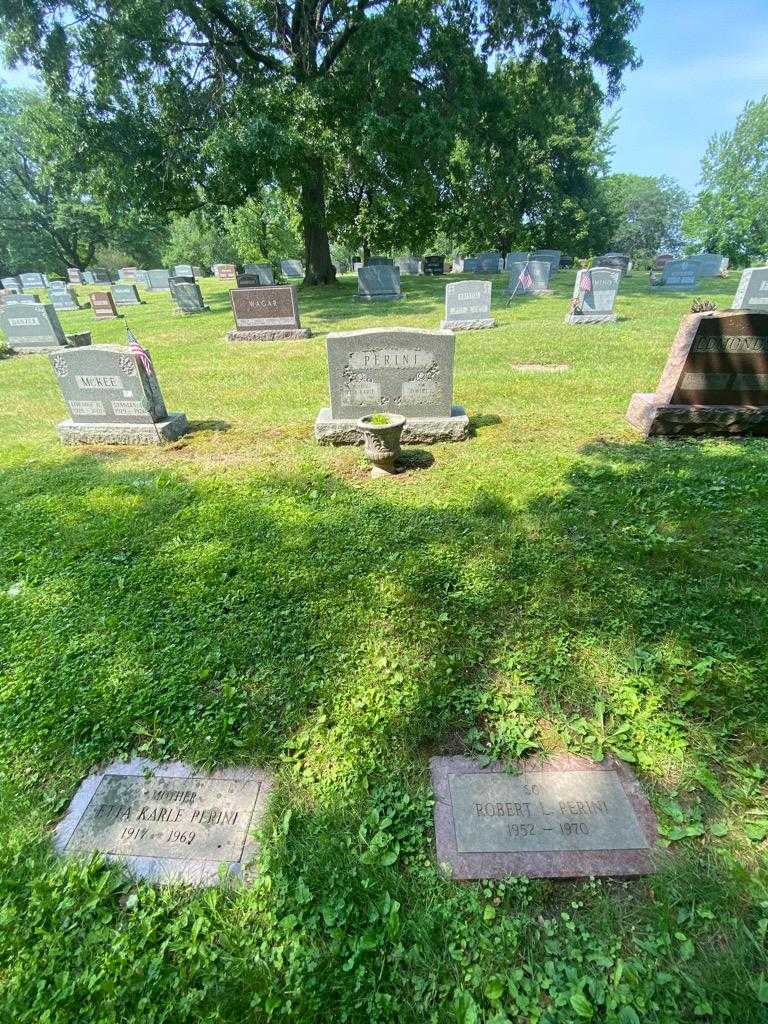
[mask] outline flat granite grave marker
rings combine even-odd
[[[321,409],[315,423],[315,437],[322,444],[361,444],[362,437],[356,426],[357,419],[380,412],[399,414],[408,418],[401,437],[404,443],[464,440],[469,434],[469,421],[463,408],[452,404],[455,335],[449,331],[432,331],[403,327],[329,333],[326,340],[331,407]]]
[[[699,275],[699,266],[694,262],[687,260],[670,260],[665,263],[661,270],[660,277],[652,270],[650,280],[652,288],[671,291],[682,290],[682,291],[695,289]]]
[[[251,341],[307,338],[311,336],[311,330],[301,327],[300,321],[296,285],[274,285],[255,288],[231,289],[230,295],[236,326],[227,336],[230,341]]]
[[[441,329],[458,330],[470,330],[496,327],[496,320],[491,317],[492,283],[487,281],[450,282],[445,289],[445,317],[441,323]]]
[[[655,393],[634,393],[629,405],[626,419],[646,436],[689,436],[768,435],[768,313],[732,311],[722,311],[690,315],[683,318]]]
[[[183,264],[174,266],[173,275],[178,277],[191,278],[194,282],[195,275],[193,266],[190,264]]]
[[[205,304],[199,285],[193,281],[177,281],[172,279],[170,283],[171,297],[179,314],[188,315],[210,311],[210,307]]]
[[[147,290],[152,291],[167,291],[169,287],[170,274],[167,270],[160,268],[146,270],[147,280]]]
[[[732,309],[745,309],[759,311],[768,311],[768,267],[760,267],[756,268],[750,268],[743,271],[737,291],[731,306]]]
[[[9,349],[14,352],[25,354],[60,352],[71,346],[88,346],[91,342],[91,335],[87,332],[65,335],[58,317],[52,305],[37,303],[8,305],[7,301],[0,311],[0,327],[7,336]]]
[[[422,261],[422,270],[424,275],[439,276],[445,273],[445,255],[430,255],[424,257]]]
[[[281,272],[285,277],[294,278],[300,278],[304,277],[305,272],[300,260],[282,260],[280,264]]]
[[[517,762],[520,774],[508,774],[498,763],[484,768],[466,757],[436,757],[429,762],[435,799],[435,831],[438,863],[455,879],[498,879],[509,875],[554,878],[643,875],[655,871],[657,834],[654,815],[631,771],[612,756],[599,763],[571,755],[558,755],[549,759],[537,758]]]
[[[358,292],[355,298],[360,301],[376,301],[399,300],[405,297],[400,287],[400,273],[399,268],[390,265],[362,266],[358,271]]]
[[[142,302],[135,284],[130,283],[126,284],[116,284],[112,286],[111,292],[115,305],[136,305]]]
[[[21,292],[22,288],[21,282],[18,277],[3,277],[0,281],[3,289],[12,291]]]
[[[243,288],[252,288],[261,286],[261,276],[257,273],[251,273],[245,272],[241,274],[239,272],[236,276],[236,285],[238,289]]]
[[[57,310],[70,311],[81,309],[76,294],[72,288],[66,288],[62,290],[51,290],[49,286],[49,296],[51,305]]]
[[[67,282],[59,279],[52,279],[54,280],[49,280],[47,288],[50,296],[53,292],[64,291],[68,288]]]
[[[71,418],[60,423],[57,428],[60,439],[67,444],[85,443],[158,445],[176,439],[186,433],[188,428],[186,416],[182,413],[168,413],[149,354],[119,345],[97,345],[86,348],[57,351],[49,356],[64,399],[68,406]]]
[[[617,318],[613,310],[621,276],[621,270],[608,268],[593,268],[588,270],[579,270],[576,275],[571,310],[564,321],[569,324],[589,324],[615,322]]]
[[[552,294],[552,290],[548,287],[550,275],[550,266],[548,262],[533,260],[527,260],[523,262],[513,262],[509,268],[509,279],[506,289],[506,293],[510,301],[515,298],[527,295],[539,296]]]
[[[135,876],[158,883],[182,882],[197,885],[217,884],[223,874],[245,880],[259,852],[253,833],[265,814],[274,781],[267,772],[236,767],[205,773],[179,762],[160,764],[137,757],[129,762],[115,762],[101,772],[90,775],[82,783],[54,834],[55,850],[66,856],[87,856],[98,850],[107,860],[118,863]]]
[[[91,306],[96,320],[107,319],[119,317],[112,294],[108,292],[95,291],[90,294],[90,298]]]
[[[40,304],[40,296],[36,293],[32,294],[20,293],[12,293],[7,296],[5,301],[7,305],[30,304]]]
[[[18,277],[23,288],[46,287],[47,282],[45,277],[42,273],[35,272],[23,273]]]

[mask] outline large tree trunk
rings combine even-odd
[[[332,263],[327,230],[324,185],[324,171],[322,158],[312,157],[307,161],[301,187],[301,210],[305,255],[305,274],[304,283],[311,285],[327,285],[336,283],[336,270]]]

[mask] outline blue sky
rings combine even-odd
[[[643,60],[642,68],[625,76],[625,89],[616,105],[622,112],[614,141],[613,170],[650,175],[670,174],[688,191],[695,190],[706,143],[713,133],[732,128],[745,103],[768,94],[768,0],[646,0],[644,13],[633,40]]]
[[[649,175],[669,175],[690,191],[695,191],[699,176],[700,161],[712,133],[732,128],[745,103],[768,94],[768,0],[646,0],[644,14],[633,39],[643,61],[643,67],[626,75],[624,91],[613,108],[620,110],[619,126],[614,141],[613,170]],[[13,72],[0,70],[0,78],[21,85],[31,84],[31,76],[24,70]]]

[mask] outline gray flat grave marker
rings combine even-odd
[[[510,299],[527,295],[552,295],[552,290],[548,288],[550,276],[550,265],[546,261],[528,260],[523,262],[513,262],[509,268],[509,278],[506,293]]]
[[[236,326],[227,336],[231,341],[256,341],[306,338],[312,336],[309,330],[301,327],[299,313],[296,287],[291,285],[231,289],[230,295]]]
[[[94,315],[97,320],[115,318],[119,316],[111,292],[96,291],[89,294],[91,305]]]
[[[0,281],[3,289],[20,292],[22,289],[21,280],[17,277],[3,277]]]
[[[72,288],[66,288],[63,290],[49,290],[49,295],[51,304],[56,310],[71,311],[77,310],[81,307],[78,302],[76,294]]]
[[[185,277],[194,280],[195,276],[194,269],[191,264],[180,264],[173,267],[173,275],[177,277]]]
[[[492,283],[485,281],[450,282],[445,289],[445,315],[440,328],[452,330],[470,330],[496,327],[496,320],[491,317]]]
[[[67,282],[59,279],[52,279],[54,280],[49,280],[47,288],[48,288],[49,295],[57,291],[64,291],[68,288]]]
[[[9,349],[18,353],[46,353],[63,350],[69,345],[90,345],[90,334],[66,336],[55,311],[52,305],[39,303],[23,304],[4,305],[0,312],[0,326],[7,336]]]
[[[136,285],[131,283],[125,284],[116,284],[112,286],[111,292],[115,305],[119,306],[126,305],[134,305],[141,304],[141,302]]]
[[[210,307],[205,305],[199,285],[195,282],[171,280],[170,286],[172,299],[179,313],[184,314],[192,314],[210,311]]]
[[[236,767],[203,774],[180,762],[161,765],[138,757],[129,763],[118,762],[84,779],[54,837],[54,847],[65,856],[87,856],[96,850],[134,875],[158,883],[183,882],[198,885],[217,884],[222,867],[229,876],[246,879],[259,852],[253,833],[263,818],[274,782],[266,772]]]
[[[600,268],[593,268],[588,270],[581,270],[577,272],[574,288],[571,312],[566,317],[565,322],[569,324],[587,324],[615,322],[617,318],[613,310],[621,276],[620,269]]]
[[[36,293],[32,294],[20,293],[15,293],[7,296],[5,300],[5,305],[34,304],[40,304],[40,296]]]
[[[401,437],[405,443],[431,442],[441,440],[458,441],[468,437],[469,422],[463,408],[452,404],[455,335],[449,331],[430,331],[401,327],[328,334],[326,339],[331,407],[321,409],[315,423],[315,437],[322,444],[360,444],[363,440],[355,425],[360,417],[379,412],[397,413],[408,418]]]
[[[21,284],[23,288],[46,287],[46,278],[42,273],[34,272],[30,272],[28,273],[22,273],[19,277]]]
[[[663,290],[676,291],[694,290],[697,284],[699,275],[699,266],[694,262],[687,260],[671,260],[666,262],[661,271],[660,281],[651,274],[651,287]]]
[[[750,268],[743,271],[737,291],[731,306],[732,309],[746,309],[764,312],[768,311],[768,267],[761,267],[757,268]]]
[[[239,272],[236,276],[236,284],[237,288],[247,288],[260,287],[262,283],[260,275],[256,272],[252,273],[245,272],[241,274]]]
[[[284,277],[295,278],[303,278],[305,272],[301,262],[297,260],[292,260],[282,260],[280,264],[281,272]]]
[[[168,291],[170,275],[167,270],[161,268],[146,270],[147,280],[147,290],[152,291]]]
[[[50,355],[52,366],[71,417],[58,425],[59,436],[64,443],[159,444],[176,439],[187,432],[187,421],[184,413],[168,413],[151,360],[127,347],[116,345],[97,345],[86,348],[60,350]]]
[[[738,311],[724,311],[690,315],[683,318],[655,393],[634,393],[628,409],[627,420],[646,436],[768,436],[768,312]]]
[[[398,268],[391,265],[364,266],[358,269],[358,292],[355,298],[360,301],[376,301],[399,300],[405,297],[400,288],[400,272]]]
[[[436,757],[430,763],[435,800],[435,826],[438,862],[456,879],[502,878],[508,875],[551,877],[628,876],[648,874],[655,870],[656,822],[650,807],[630,769],[612,757],[600,763],[569,755],[518,762],[520,774],[508,774],[497,764],[484,768],[466,757]]]

